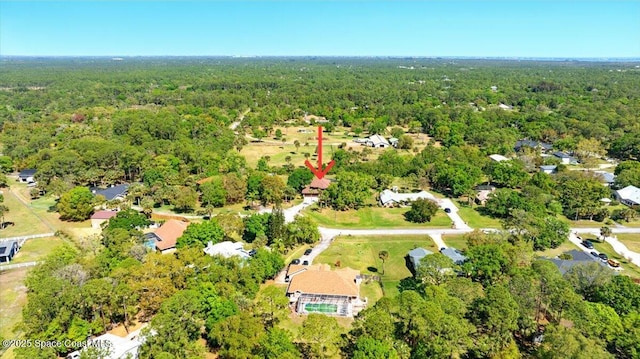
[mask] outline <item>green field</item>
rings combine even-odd
[[[635,252],[640,253],[640,234],[622,233],[620,234],[616,234],[617,239],[621,242],[626,245],[628,249]]]
[[[5,222],[13,222],[14,226],[9,226],[4,229],[0,229],[0,238],[12,237],[33,234],[52,232],[46,225],[30,208],[18,200],[18,199],[13,193],[8,190],[4,190],[4,204],[9,208],[9,212],[5,213],[4,218]]]
[[[445,234],[441,236],[443,241],[444,241],[447,246],[462,250],[467,248],[467,244],[465,239],[464,238],[465,234]]]
[[[403,215],[410,208],[393,208],[371,207],[365,207],[358,210],[338,211],[326,208],[316,211],[310,208],[304,210],[303,213],[316,221],[318,225],[332,228],[359,229],[386,228],[451,228],[451,219],[442,211],[438,211],[431,221],[423,224],[419,224],[406,221]]]
[[[481,214],[475,209],[470,207],[457,204],[459,209],[458,213],[463,220],[472,228],[502,228],[500,220],[489,217]]]
[[[315,263],[325,263],[333,266],[339,261],[341,267],[348,267],[360,270],[362,274],[371,275],[380,275],[387,296],[397,294],[397,286],[400,280],[412,275],[406,265],[405,257],[409,251],[417,247],[422,247],[437,253],[438,249],[429,236],[406,236],[347,236],[337,237],[327,249],[315,259]],[[389,257],[384,265],[385,269],[384,276],[382,272],[382,262],[379,258],[378,253],[383,250],[389,251]],[[374,303],[378,298],[370,298]]]
[[[44,258],[56,248],[63,244],[63,240],[56,237],[48,237],[44,238],[36,238],[27,240],[20,250],[15,256],[11,262],[11,264],[28,262],[40,260]]]

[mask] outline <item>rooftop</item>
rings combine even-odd
[[[497,162],[506,161],[507,161],[510,159],[502,155],[498,154],[493,154],[488,156],[493,160]]]
[[[101,210],[103,211],[98,211],[94,213],[91,217],[91,219],[109,219],[116,216],[118,212],[114,211],[109,211]]]
[[[215,244],[209,241],[207,246],[204,250],[205,253],[211,256],[218,255],[228,258],[234,256],[238,256],[242,258],[246,258],[250,257],[249,252],[245,251],[242,243],[238,242],[225,241]]]
[[[34,176],[37,170],[35,169],[25,169],[19,172],[19,177],[29,177]]]
[[[384,189],[380,194],[380,202],[384,205],[394,202],[397,203],[405,202],[414,201],[418,199],[429,199],[435,201],[437,200],[433,195],[428,192],[424,191],[413,193],[398,193],[388,189]]]
[[[461,264],[465,261],[466,261],[467,257],[463,255],[460,251],[454,248],[450,247],[449,248],[445,248],[440,251],[442,254],[448,257],[456,264]]]
[[[107,201],[113,200],[117,197],[123,197],[127,192],[130,184],[119,184],[121,185],[116,185],[103,189],[95,187],[90,187],[91,192],[95,195],[100,195],[104,196]]]
[[[331,271],[329,266],[316,265],[312,266],[292,266],[288,269],[291,274],[291,279],[286,293],[294,293],[298,292],[307,294],[328,295],[357,297],[359,294],[359,288],[356,280],[360,273],[356,270],[349,268],[343,268],[335,271]],[[292,267],[296,271],[292,272]]]
[[[619,197],[624,200],[631,201],[637,204],[640,204],[640,188],[631,185],[626,187],[625,187],[617,191],[616,191]]]
[[[178,239],[188,227],[189,223],[173,219],[168,220],[154,232],[156,239],[156,248],[162,251],[168,249],[175,247]]]

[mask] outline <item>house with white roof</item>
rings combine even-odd
[[[204,248],[204,252],[210,256],[219,255],[228,258],[235,256],[237,256],[243,259],[248,259],[251,255],[251,253],[243,248],[243,244],[239,242],[224,241],[214,245],[213,242],[209,241],[206,248]]]
[[[111,359],[137,359],[139,348],[143,343],[143,339],[137,336],[130,338],[124,338],[110,333],[106,333],[98,337],[89,340],[86,347],[78,351],[75,351],[66,356],[67,359],[78,359],[82,356],[82,352],[86,351],[88,347],[93,347],[101,349],[105,352],[100,358]]]
[[[380,204],[385,207],[392,207],[407,204],[414,201],[418,199],[428,199],[433,201],[438,202],[436,198],[431,194],[423,190],[419,192],[413,193],[399,193],[396,191],[385,189],[380,194]]]
[[[496,162],[508,161],[510,159],[502,155],[498,154],[491,154],[493,155],[489,155],[490,159]]]
[[[383,148],[390,147],[391,145],[384,137],[377,134],[373,135],[368,138],[365,144],[368,146],[376,148]]]
[[[632,185],[630,185],[622,189],[614,191],[614,195],[618,201],[630,207],[640,206],[640,188],[636,187]]]

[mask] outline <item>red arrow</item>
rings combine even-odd
[[[316,169],[307,159],[304,164],[311,170],[318,179],[322,179],[328,172],[332,168],[336,161],[331,160],[323,170],[322,157],[322,126],[318,126],[318,148],[317,152],[318,158],[318,166]]]

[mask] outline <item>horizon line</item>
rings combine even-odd
[[[640,61],[640,56],[536,56],[484,56],[480,55],[476,56],[464,55],[311,55],[211,55],[17,55],[13,54],[9,55],[0,54],[0,58],[101,58],[116,59],[139,58],[239,58],[237,59],[246,58],[369,58],[404,59],[471,59],[484,60],[488,59],[511,60],[609,60]]]

